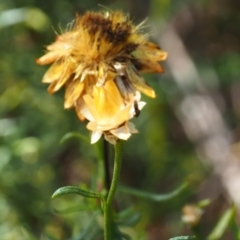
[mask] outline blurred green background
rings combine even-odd
[[[240,107],[240,54],[240,2],[236,0],[201,0],[197,1],[183,0],[178,1],[162,0],[121,0],[115,1],[75,0],[71,1],[1,0],[0,5],[0,80],[1,84],[0,99],[0,240],[51,239],[62,240],[69,239],[76,240],[85,227],[87,220],[94,217],[91,211],[60,214],[60,210],[78,206],[81,197],[70,196],[52,200],[51,195],[57,188],[67,185],[79,185],[91,187],[92,179],[97,173],[97,158],[92,146],[82,143],[76,139],[72,139],[62,144],[58,143],[65,133],[74,131],[89,135],[84,124],[79,122],[73,109],[69,111],[63,110],[63,90],[50,97],[46,90],[47,86],[40,82],[47,67],[36,66],[35,59],[43,54],[45,46],[54,41],[56,30],[63,29],[73,20],[76,13],[83,14],[86,10],[121,9],[131,14],[131,19],[137,24],[147,18],[146,32],[150,32],[150,38],[161,45],[170,55],[169,60],[163,63],[167,73],[160,76],[147,74],[146,78],[156,91],[158,96],[155,100],[143,97],[147,104],[135,122],[140,133],[131,137],[125,147],[121,181],[123,185],[156,193],[167,193],[187,180],[191,185],[177,197],[166,202],[155,203],[122,193],[117,195],[120,209],[124,209],[133,205],[141,214],[141,221],[128,233],[135,239],[148,239],[152,240],[165,239],[179,235],[192,235],[191,228],[182,222],[182,208],[187,204],[195,204],[208,197],[212,202],[205,208],[198,229],[205,240],[224,211],[231,205],[231,201],[221,183],[221,174],[214,174],[215,165],[210,162],[206,156],[199,153],[199,138],[193,136],[179,110],[179,103],[190,93],[204,93],[214,102],[222,120],[235,144],[234,153],[238,153]],[[188,61],[198,73],[198,80],[201,84],[201,89],[195,86],[194,77],[181,78],[174,71],[174,62],[184,71],[186,61],[176,52],[169,48],[167,43],[176,40],[172,35],[166,35],[172,27],[187,55]],[[222,239],[235,239],[228,229]],[[198,121],[203,124],[209,114]],[[179,78],[189,81],[179,83]],[[195,104],[196,112],[199,106]]]

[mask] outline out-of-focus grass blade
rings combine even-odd
[[[27,226],[23,226],[25,225],[21,226],[21,228],[20,228],[22,233],[25,238],[25,239],[32,240],[37,240],[37,238],[36,237],[31,234],[33,233],[30,233],[30,231]]]
[[[138,212],[130,216],[127,217],[129,218],[124,218],[117,220],[116,221],[117,224],[123,226],[133,226],[137,224],[140,220],[142,216],[142,214]]]
[[[196,239],[196,237],[194,236],[178,236],[180,237],[175,237],[168,240],[187,240]]]
[[[118,216],[118,219],[127,218],[133,214],[134,214],[135,210],[134,207],[130,207],[126,209],[125,209],[120,212],[119,212],[117,216]]]
[[[67,240],[85,240],[90,238],[87,238],[88,234],[93,233],[91,232],[95,231],[93,232],[98,231],[99,227],[98,228],[98,224],[96,224],[96,218],[98,214],[99,216],[100,211],[96,211],[93,215],[87,226],[87,227],[81,232],[82,233],[72,238],[71,238]]]
[[[116,239],[123,240],[131,240],[132,238],[127,234],[119,232],[118,234],[120,234],[116,237],[119,237]]]
[[[62,138],[61,137],[60,144],[62,144],[68,140],[72,138],[77,138],[84,142],[84,143],[88,143],[88,144],[90,143],[90,139],[87,137],[79,133],[73,132],[68,132],[70,133],[66,133]]]
[[[44,236],[46,240],[57,240],[57,239],[50,235],[51,234],[45,233],[44,232]]]
[[[101,229],[94,227],[92,231],[89,235],[87,239],[89,240],[93,240],[100,239],[100,236],[103,236],[103,232],[102,229]]]
[[[99,193],[98,193],[83,189],[78,188],[80,187],[70,186],[66,186],[61,188],[60,188],[53,193],[52,198],[58,197],[64,195],[71,194],[75,194],[80,195],[87,198],[98,198],[103,199],[103,196]]]
[[[216,225],[213,230],[208,237],[207,240],[215,240],[220,239],[226,230],[227,228],[230,224],[235,214],[236,210],[234,206],[225,211],[223,215],[221,217]]]
[[[158,202],[169,200],[175,197],[181,193],[188,185],[188,183],[186,182],[181,185],[181,186],[169,193],[165,194],[155,194],[139,190],[138,190],[131,188],[120,186],[118,189],[118,191],[139,197],[150,200]]]
[[[95,209],[86,205],[80,205],[82,206],[77,206],[64,209],[60,210],[56,209],[54,209],[55,213],[60,214],[67,214],[76,212],[85,211],[93,210]]]
[[[200,208],[203,208],[207,206],[211,203],[211,200],[209,199],[205,199],[203,200],[199,202],[198,202],[197,206]]]
[[[233,218],[230,224],[230,227],[234,236],[234,239],[239,240],[240,240],[240,227],[239,227],[237,222],[235,218]]]

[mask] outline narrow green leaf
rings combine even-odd
[[[84,142],[84,143],[88,143],[88,144],[90,143],[90,139],[87,137],[79,133],[73,132],[68,132],[70,133],[66,133],[62,138],[61,137],[60,144],[62,144],[68,140],[72,138],[77,138]]]
[[[168,240],[185,240],[196,239],[196,237],[194,236],[178,236],[180,237],[175,237]]]
[[[219,220],[218,222],[211,233],[210,234],[207,239],[210,240],[216,240],[221,238],[224,233],[231,222],[235,214],[236,210],[234,206],[226,210]]]
[[[94,192],[82,189],[78,188],[80,187],[70,186],[67,186],[60,188],[53,193],[52,198],[58,197],[64,195],[71,194],[75,194],[80,195],[87,198],[98,198],[103,199],[103,196],[99,193]]]
[[[132,188],[124,187],[122,186],[118,188],[119,191],[132,195],[146,199],[158,202],[165,201],[169,200],[175,197],[181,193],[188,185],[188,183],[184,182],[181,186],[169,193],[165,194],[155,194],[139,190],[134,189]]]

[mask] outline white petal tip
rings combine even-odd
[[[93,144],[97,142],[101,137],[102,136],[102,132],[96,131],[94,132],[92,132],[91,139],[91,144]]]

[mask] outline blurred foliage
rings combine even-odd
[[[134,21],[139,22],[146,18],[157,23],[161,31],[167,23],[175,25],[198,70],[210,92],[218,91],[225,101],[225,119],[238,140],[239,136],[240,100],[239,102],[240,86],[239,80],[240,20],[239,16],[240,4],[237,0],[207,1],[203,0],[197,1],[144,0],[118,1],[102,0],[74,1],[1,0],[0,5],[0,76],[1,82],[0,101],[0,235],[2,240],[51,239],[61,240],[94,239],[99,228],[88,237],[84,231],[90,226],[95,226],[101,223],[99,212],[91,210],[100,203],[93,200],[86,200],[73,195],[51,200],[51,195],[57,188],[68,185],[82,186],[97,191],[98,187],[93,184],[97,171],[97,151],[93,151],[93,147],[74,138],[60,144],[61,139],[67,132],[78,132],[88,137],[88,133],[83,124],[79,122],[73,110],[67,111],[63,109],[63,91],[50,97],[46,91],[46,86],[40,82],[46,68],[35,65],[35,59],[42,55],[44,46],[52,42],[55,36],[54,31],[59,32],[74,18],[76,12],[82,13],[87,10],[101,9],[99,3],[109,9],[121,8],[130,13]],[[152,202],[148,199],[143,199],[119,192],[117,196],[119,210],[125,210],[130,206],[134,206],[134,214],[138,210],[141,214],[140,222],[132,229],[123,226],[123,230],[134,239],[167,239],[173,236],[194,235],[194,230],[181,222],[181,208],[188,203],[196,203],[206,197],[202,192],[212,192],[206,186],[212,179],[212,168],[204,161],[200,161],[191,142],[187,138],[167,99],[177,99],[179,92],[170,75],[166,74],[161,82],[157,81],[156,76],[147,77],[150,84],[155,87],[158,97],[154,99],[144,98],[148,103],[141,115],[135,122],[140,133],[129,140],[125,147],[121,180],[123,185],[159,194],[166,193],[187,180],[191,184],[182,194],[166,202]],[[231,211],[227,199],[221,191],[211,198],[211,204],[206,207],[198,227],[204,240],[212,230],[225,211]],[[190,28],[184,18],[187,9],[194,19]],[[222,239],[236,239],[228,229]]]

